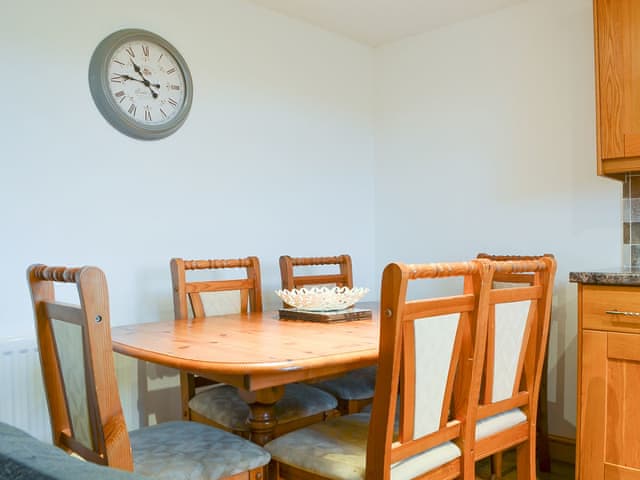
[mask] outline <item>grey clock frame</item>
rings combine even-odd
[[[185,60],[175,47],[158,35],[142,29],[123,29],[110,34],[99,43],[92,56],[89,67],[89,86],[94,101],[98,109],[106,120],[115,128],[124,134],[137,139],[146,140],[155,140],[167,137],[172,134],[185,122],[191,107],[193,96],[193,85],[191,75]],[[125,43],[137,40],[147,40],[161,46],[173,56],[179,68],[184,79],[184,102],[180,110],[171,120],[161,125],[143,125],[134,121],[120,110],[109,90],[108,68],[111,57],[118,48]]]

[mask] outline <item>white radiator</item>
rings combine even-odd
[[[36,339],[23,338],[0,338],[0,421],[13,425],[26,431],[35,437],[47,442],[51,442],[50,422],[44,390]],[[115,365],[121,402],[129,430],[137,428],[141,425],[153,424],[157,421],[168,421],[180,418],[180,399],[177,372],[133,359],[115,353]],[[138,383],[138,374],[148,376],[147,382]]]
[[[44,391],[36,340],[19,338],[17,339],[0,339],[0,421],[13,425],[26,431],[37,438],[49,442],[51,441],[51,435],[48,412]]]

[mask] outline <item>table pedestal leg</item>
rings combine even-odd
[[[251,440],[258,445],[264,445],[273,439],[277,421],[275,413],[275,403],[283,397],[284,393],[284,386],[279,386],[251,392],[239,389],[239,393],[241,397],[250,406],[250,414],[248,420],[251,432]]]

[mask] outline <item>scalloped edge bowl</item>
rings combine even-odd
[[[276,290],[275,293],[284,303],[300,310],[311,311],[331,311],[347,309],[351,307],[370,291],[368,288],[358,287],[359,288],[337,287],[330,288],[326,287],[314,287],[310,288],[306,288],[287,290]]]

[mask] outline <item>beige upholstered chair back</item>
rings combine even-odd
[[[490,303],[486,359],[483,388],[478,416],[480,419],[516,408],[521,408],[526,415],[531,410],[536,411],[539,390],[548,336],[552,293],[555,270],[555,260],[550,255],[541,257],[519,257],[526,259],[497,261],[494,285],[490,297]]]
[[[96,267],[68,268],[32,265],[28,270],[28,279],[32,298],[43,376],[51,421],[54,444],[70,452],[74,452],[92,462],[128,470],[134,469],[127,429],[121,407],[115,373],[111,339],[107,285],[104,273]],[[54,282],[74,283],[77,288],[80,305],[72,305],[56,301]]]

